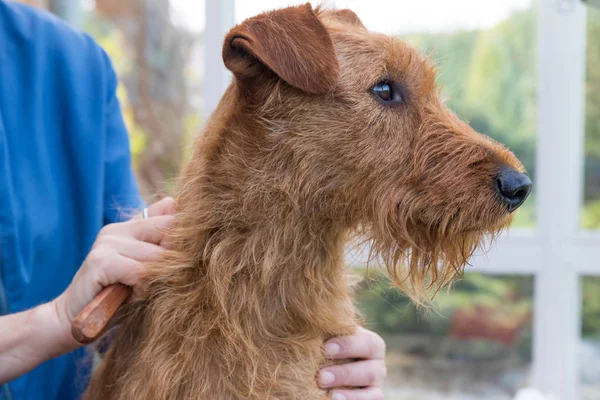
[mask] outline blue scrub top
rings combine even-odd
[[[117,79],[107,55],[89,36],[73,29],[48,13],[19,4],[0,0],[0,313],[15,313],[49,301],[64,291],[84,259],[102,225],[120,220],[123,209],[130,211],[142,205],[132,170],[128,137],[116,95]],[[48,362],[0,389],[0,400],[77,399],[87,382],[83,351],[79,350]]]

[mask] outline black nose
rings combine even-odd
[[[499,169],[496,180],[497,188],[501,200],[506,206],[509,212],[513,212],[520,206],[521,206],[528,196],[532,187],[532,183],[528,175],[518,171],[509,167],[504,166]]]

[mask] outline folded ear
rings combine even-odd
[[[253,78],[263,73],[266,67],[287,83],[309,93],[318,94],[331,92],[339,81],[339,67],[334,47],[328,31],[312,9],[311,5],[308,3],[302,6],[286,8],[262,14],[247,20],[232,29],[226,37],[223,48],[223,59],[226,66],[239,79]]]
[[[348,24],[364,29],[366,28],[356,13],[349,9],[336,9],[330,10],[325,11],[326,14],[343,23]]]

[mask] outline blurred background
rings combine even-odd
[[[472,269],[448,292],[439,294],[434,310],[417,311],[406,298],[390,288],[385,275],[374,268],[366,272],[358,256],[350,258],[350,264],[366,276],[358,293],[358,304],[365,315],[367,326],[384,336],[388,344],[389,379],[386,383],[386,398],[414,400],[455,399],[511,399],[519,388],[531,385],[560,396],[561,400],[600,400],[600,263],[600,147],[600,4],[575,0],[454,0],[341,0],[324,2],[327,7],[352,8],[369,29],[401,37],[433,58],[440,67],[439,81],[450,106],[476,129],[506,144],[522,160],[534,181],[534,193],[517,213],[513,229],[499,240],[495,250],[474,260]],[[110,55],[120,79],[119,96],[131,139],[134,166],[144,194],[150,197],[172,190],[173,180],[186,158],[192,142],[221,95],[230,75],[221,67],[220,48],[224,34],[234,24],[263,11],[298,3],[290,0],[30,0],[30,4],[47,9],[91,34]]]

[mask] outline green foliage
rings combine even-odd
[[[586,203],[582,213],[581,220],[581,227],[588,230],[597,229],[600,227],[600,199]]]
[[[586,154],[600,161],[600,8],[588,7],[587,50],[587,65],[586,88]]]
[[[478,36],[478,31],[459,31],[447,34],[432,34],[428,33],[418,34],[409,34],[402,37],[405,41],[419,49],[430,58],[434,65],[439,66],[438,81],[443,87],[443,95],[447,100],[450,107],[454,109],[461,108],[465,94],[466,85],[464,83],[469,79],[469,67],[471,63],[472,55]]]
[[[600,277],[583,277],[581,281],[582,287],[582,336],[585,338],[589,338],[600,339]]]
[[[535,14],[532,10],[516,13],[499,25],[489,30],[481,32],[474,51],[469,73],[465,102],[468,108],[486,117],[490,130],[489,135],[509,145],[516,151],[521,152],[520,157],[528,157],[524,159],[530,164],[528,170],[534,167],[526,151],[524,145],[534,143],[536,124],[536,77]]]
[[[533,303],[533,278],[529,276],[507,276],[497,277],[480,274],[469,273],[454,285],[451,290],[440,293],[430,309],[417,309],[407,297],[403,296],[393,287],[388,277],[380,270],[358,271],[354,272],[367,277],[359,284],[356,294],[357,305],[366,319],[366,326],[382,335],[393,343],[408,335],[438,337],[438,342],[447,341],[449,337],[453,314],[459,310],[469,310],[481,305],[515,322],[522,321],[522,317],[532,311]],[[521,326],[521,332],[516,345],[518,354],[525,360],[530,360],[532,343],[531,339],[532,331],[531,325],[526,322]],[[485,352],[489,352],[489,343],[483,342]],[[470,345],[474,345],[478,342],[474,341]],[[600,331],[596,331],[599,336]]]
[[[600,209],[598,205],[600,201],[600,8],[588,7],[587,45],[586,103],[585,118],[586,135],[585,148],[586,157],[585,180],[585,209],[582,216],[583,217],[582,226],[587,229],[600,229]]]
[[[426,334],[448,335],[452,314],[456,311],[462,309],[468,309],[477,305],[489,307],[494,310],[516,315],[520,315],[532,309],[533,278],[525,276],[508,276],[496,277],[482,274],[468,273],[449,290],[439,293],[430,309],[418,309],[407,297],[400,294],[397,289],[393,287],[389,278],[379,270],[369,270],[368,272],[356,271],[366,277],[360,284],[356,293],[357,305],[365,317],[369,327],[383,334]]]

